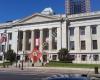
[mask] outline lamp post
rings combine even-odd
[[[21,70],[25,69],[23,67],[24,55],[24,50],[22,56],[21,66]]]
[[[3,68],[5,68],[5,52],[3,50]]]

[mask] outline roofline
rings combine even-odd
[[[68,19],[71,20],[78,20],[89,19],[96,18],[100,18],[100,11],[96,11],[98,12],[92,12],[79,14],[67,15]]]

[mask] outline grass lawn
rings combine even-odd
[[[46,67],[63,67],[76,68],[90,68],[99,67],[100,69],[100,64],[75,64],[71,63],[59,62],[51,62],[47,64],[46,63]]]

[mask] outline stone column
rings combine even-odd
[[[89,53],[92,49],[91,48],[92,45],[91,44],[92,37],[91,36],[91,30],[90,26],[87,26],[86,29],[86,47],[87,53],[89,50]]]
[[[97,31],[97,41],[98,47],[97,45],[98,48],[99,53],[100,51],[100,25],[99,25],[96,27]]]
[[[75,27],[75,51],[78,52],[76,53],[77,57],[75,60],[77,64],[78,63],[82,60],[81,59],[80,54],[77,54],[77,53],[80,53],[80,38],[79,27]]]
[[[26,33],[27,32],[23,31],[23,42],[22,51],[25,51],[26,49]]]
[[[40,42],[39,49],[42,53],[43,45],[43,30],[41,28],[40,33]]]
[[[34,30],[32,30],[31,33],[31,52],[33,50],[34,46]]]
[[[75,48],[76,52],[80,52],[80,38],[79,27],[75,27]]]
[[[52,50],[52,28],[50,28],[49,31],[49,51]]]
[[[57,28],[57,50],[60,50],[62,47],[62,38],[61,40],[62,37],[61,32],[61,28]]]

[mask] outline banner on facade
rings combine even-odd
[[[33,60],[35,62],[39,61],[41,59],[42,55],[42,53],[36,48],[34,48],[32,52],[29,54],[29,58]]]
[[[38,46],[39,46],[39,38],[36,38],[35,41],[35,45]]]

